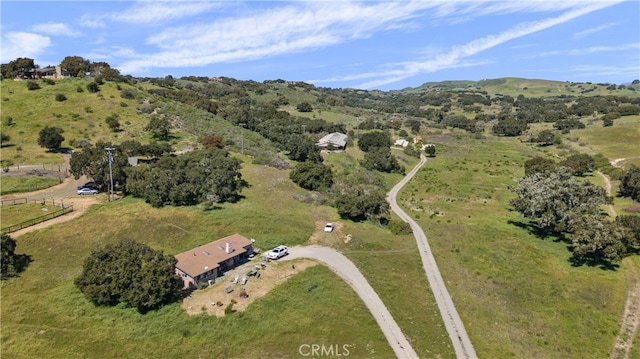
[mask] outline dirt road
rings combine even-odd
[[[387,200],[390,204],[393,211],[402,219],[410,224],[417,242],[423,264],[424,269],[446,327],[453,344],[457,358],[477,358],[477,355],[446,287],[428,243],[427,238],[422,229],[416,222],[397,205],[396,198],[398,192],[415,174],[422,167],[426,161],[426,157],[422,156],[419,164],[389,192]]]
[[[403,359],[407,359],[418,358],[418,356],[408,341],[384,304],[377,294],[354,264],[349,259],[339,252],[332,248],[320,246],[312,245],[310,246],[297,246],[290,248],[290,254],[280,260],[289,260],[299,258],[308,258],[315,259],[325,264],[353,288],[363,301],[374,317],[395,353],[398,358]]]
[[[63,201],[65,205],[73,205],[73,211],[64,215],[49,220],[20,230],[15,232],[9,234],[14,238],[29,232],[74,219],[83,214],[91,205],[102,202],[107,200],[106,194],[101,194],[93,196],[78,196],[76,192],[77,186],[81,185],[89,181],[83,177],[77,180],[71,177],[67,177],[61,184],[42,190],[26,193],[13,194],[1,196],[0,199],[26,198],[30,200],[53,199],[57,202]]]

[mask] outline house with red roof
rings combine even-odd
[[[227,271],[232,269],[248,261],[249,257],[253,252],[253,242],[240,234],[234,234],[176,255],[177,263],[175,267],[176,274],[182,279],[184,288],[196,288],[199,283],[207,283],[211,280],[214,281],[217,277],[222,275]]]

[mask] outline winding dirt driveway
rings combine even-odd
[[[426,162],[426,157],[421,154],[421,160],[388,194],[387,200],[390,204],[392,209],[400,218],[409,223],[412,229],[419,249],[423,264],[424,269],[444,322],[445,326],[453,344],[457,358],[477,358],[477,355],[453,302],[449,294],[434,257],[430,249],[426,235],[420,226],[406,213],[399,207],[396,201],[396,197],[399,191],[415,174]]]
[[[377,294],[359,270],[349,259],[339,252],[332,248],[328,247],[313,245],[308,246],[297,246],[290,248],[290,254],[280,260],[289,260],[299,258],[308,258],[315,259],[323,263],[350,285],[363,301],[374,317],[395,353],[398,358],[407,359],[418,358],[418,356],[408,341],[384,304]]]
[[[0,199],[4,200],[8,199],[25,198],[29,200],[54,200],[57,202],[62,202],[66,205],[73,205],[73,211],[63,215],[20,230],[9,234],[14,238],[27,233],[56,224],[72,220],[82,215],[91,205],[100,203],[106,200],[106,194],[101,194],[94,196],[78,196],[76,192],[77,186],[84,184],[89,180],[83,177],[76,180],[71,177],[67,177],[61,184],[42,190],[26,193],[13,194],[1,196]]]

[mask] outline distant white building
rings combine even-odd
[[[321,148],[326,149],[328,148],[333,149],[344,149],[347,144],[347,140],[348,136],[345,134],[334,132],[322,137],[316,145]]]
[[[408,146],[409,142],[407,140],[403,139],[396,139],[394,143],[394,145],[399,146],[405,147]]]

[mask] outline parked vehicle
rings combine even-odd
[[[97,190],[97,187],[95,182],[88,182],[84,184],[77,187],[78,190],[80,190],[84,188],[95,189]]]
[[[98,194],[98,190],[90,188],[85,187],[85,188],[78,189],[77,192],[78,195],[93,195]]]
[[[333,231],[334,227],[333,223],[327,223],[324,228],[324,232],[329,233],[331,233]]]
[[[273,260],[278,259],[287,255],[288,253],[288,248],[282,245],[277,247],[272,250],[267,254],[268,258]]]

